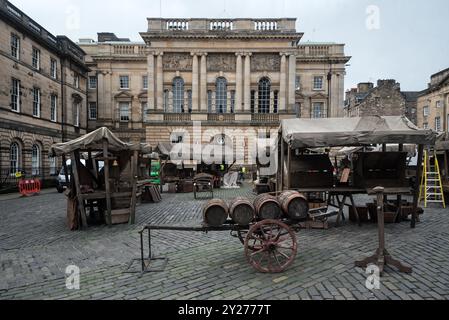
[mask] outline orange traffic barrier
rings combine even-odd
[[[19,183],[19,191],[22,196],[27,196],[39,194],[41,190],[41,184],[40,180],[34,179],[30,179],[28,180],[21,180]]]

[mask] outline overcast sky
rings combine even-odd
[[[130,38],[134,41],[142,41],[138,33],[147,30],[146,17],[164,17],[195,18],[199,17],[222,18],[255,17],[253,18],[292,17],[298,18],[297,30],[304,33],[303,41],[346,43],[346,54],[353,57],[347,70],[346,88],[350,88],[360,82],[391,78],[400,82],[402,89],[406,91],[421,90],[426,88],[430,75],[449,67],[449,39],[447,22],[449,10],[449,1],[444,0],[277,0],[93,0],[10,0],[53,34],[65,34],[75,41],[81,38],[96,38],[96,32],[114,32],[120,37]]]

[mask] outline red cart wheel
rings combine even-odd
[[[245,254],[251,266],[260,272],[265,273],[280,273],[284,271],[293,264],[297,254],[297,239],[293,230],[285,224],[275,220],[265,220],[254,225],[248,232],[245,243]]]

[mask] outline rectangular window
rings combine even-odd
[[[142,86],[144,90],[147,90],[148,88],[148,76],[143,76],[142,79]]]
[[[210,91],[207,91],[207,101],[208,109],[208,113],[212,113],[212,91],[208,90]]]
[[[120,76],[120,89],[129,89],[129,76]]]
[[[251,112],[253,115],[255,112],[255,92],[253,89],[251,92],[250,100],[251,100],[250,104]]]
[[[95,76],[90,76],[89,79],[89,89],[96,89],[97,87],[97,77]]]
[[[423,113],[424,117],[428,117],[430,115],[430,111],[428,106],[424,106],[426,107],[423,107]]]
[[[51,107],[50,111],[51,117],[51,121],[56,122],[57,120],[57,96],[55,95],[51,95]]]
[[[193,103],[192,98],[192,91],[190,90],[187,91],[188,103],[188,112],[191,113],[192,113],[193,108],[192,110]]]
[[[163,100],[164,110],[166,112],[168,112],[169,106],[169,92],[168,90],[164,90],[164,95],[163,99],[165,100]]]
[[[11,34],[11,56],[18,60],[20,59],[20,39],[17,35],[13,34]]]
[[[89,120],[97,120],[97,103],[95,102],[89,102]]]
[[[41,109],[41,104],[40,106],[41,100],[41,92],[39,88],[33,88],[33,116],[38,118],[40,117]]]
[[[20,102],[21,90],[20,88],[21,84],[20,80],[18,80],[13,78],[12,81],[11,100],[11,110],[16,112],[20,112]]]
[[[121,102],[119,105],[120,118],[120,122],[129,122],[130,120],[130,107],[128,102]]]
[[[32,52],[32,67],[37,70],[40,70],[40,50],[36,48],[33,47]]]
[[[278,112],[278,107],[279,95],[279,91],[275,90],[277,91],[274,91],[274,110],[273,110],[276,115]]]
[[[74,106],[74,126],[76,127],[80,127],[80,103],[75,102],[73,108]]]
[[[316,90],[322,90],[323,88],[323,77],[321,76],[315,76],[314,78],[313,89]]]
[[[50,175],[56,175],[57,173],[57,162],[56,157],[51,157],[49,158],[50,170]]]
[[[435,120],[435,129],[437,132],[441,132],[442,130],[441,123],[441,119],[440,117],[436,117]]]
[[[53,79],[57,79],[57,61],[55,59],[51,58],[50,65],[50,67],[51,71],[50,69],[51,76]]]
[[[295,85],[296,91],[299,91],[301,88],[301,78],[300,76],[296,76],[295,81]]]
[[[325,117],[324,107],[324,103],[320,102],[315,102],[317,103],[313,103],[312,118],[325,118],[326,116]]]
[[[73,83],[75,88],[79,89],[80,87],[80,78],[78,74],[74,74],[74,83]]]
[[[436,102],[436,108],[441,108],[441,101],[440,100]]]
[[[235,113],[235,93],[236,93],[233,89],[231,92],[231,113]]]
[[[428,128],[429,130],[429,126],[428,123],[423,123],[423,128],[427,130]]]

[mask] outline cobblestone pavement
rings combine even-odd
[[[164,272],[143,275],[124,273],[131,260],[139,257],[139,231],[145,223],[176,225],[201,225],[201,208],[205,201],[194,201],[192,194],[170,195],[165,193],[160,204],[146,204],[138,207],[136,226],[92,227],[87,231],[77,232],[68,231],[65,224],[65,196],[55,193],[47,193],[37,197],[5,200],[0,200],[0,299],[249,299],[334,299],[338,300],[369,299],[415,300],[424,299],[449,299],[449,210],[437,209],[428,209],[415,230],[410,229],[409,223],[386,225],[387,246],[395,257],[413,266],[415,272],[410,275],[401,274],[389,267],[381,281],[381,290],[370,291],[365,287],[366,277],[363,269],[354,268],[354,262],[373,253],[377,246],[377,230],[375,225],[367,224],[361,227],[348,223],[341,227],[327,230],[303,230],[298,233],[299,252],[294,265],[284,273],[276,275],[259,274],[248,265],[240,242],[225,232],[204,234],[198,233],[153,232],[153,244],[157,255],[168,257],[168,264]],[[65,288],[65,269],[69,264],[81,267],[81,288],[75,292]],[[221,190],[215,196],[229,199],[238,195],[254,196],[248,187],[240,190]]]

